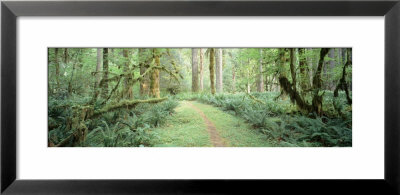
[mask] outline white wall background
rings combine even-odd
[[[19,179],[143,179],[166,178],[170,179],[203,178],[243,179],[247,178],[262,179],[348,179],[352,178],[363,179],[371,178],[383,179],[384,171],[384,17],[163,17],[85,17],[18,17],[18,169],[17,174]],[[47,148],[47,47],[353,47],[353,147],[349,148]]]

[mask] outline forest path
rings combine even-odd
[[[152,130],[158,136],[153,141],[153,145],[156,147],[260,147],[271,146],[271,145],[266,136],[253,128],[242,119],[213,106],[197,102],[198,101],[180,101],[179,106],[175,109],[175,113],[167,117],[169,117],[163,125]]]
[[[210,136],[210,140],[214,147],[226,147],[226,143],[225,142],[220,136],[213,122],[209,120],[202,110],[201,110],[194,105],[190,102],[188,102],[188,105],[198,112],[203,119],[207,127],[207,131],[209,132]]]

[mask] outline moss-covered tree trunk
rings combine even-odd
[[[320,55],[316,72],[313,78],[313,87],[314,93],[312,103],[312,107],[313,111],[319,115],[322,115],[323,107],[322,108],[323,98],[323,94],[321,95],[318,93],[321,91],[322,83],[321,75],[324,63],[324,59],[328,52],[329,52],[329,48],[322,48],[320,51]]]
[[[133,97],[133,89],[132,82],[131,82],[134,77],[134,71],[130,69],[129,65],[130,61],[129,56],[129,50],[127,49],[123,49],[124,65],[123,69],[125,73],[129,73],[124,77],[124,84],[123,97],[128,99],[132,99]]]
[[[159,98],[160,96],[159,82],[160,82],[159,68],[153,68],[150,79],[150,94],[152,97]],[[153,51],[153,55],[155,66],[158,67],[160,66],[160,53],[158,48],[154,48]]]
[[[139,54],[138,52],[139,57],[140,75],[143,75],[146,71],[149,66],[150,60],[148,60],[153,58],[149,58],[149,57],[146,52],[146,49],[143,48],[139,48]],[[140,94],[141,96],[145,96],[149,95],[149,89],[150,83],[149,74],[142,77],[144,78],[141,80],[140,81]]]
[[[215,94],[216,90],[215,89],[215,83],[214,85],[215,79],[215,68],[214,70],[215,62],[215,50],[214,48],[210,48],[209,53],[209,58],[210,62],[209,64],[210,80],[210,85],[211,93],[214,94]]]
[[[199,58],[200,56],[199,61],[199,83],[200,91],[203,91],[204,87],[204,82],[203,84],[204,78],[203,80],[204,75],[203,60],[204,56],[203,58],[203,51],[201,47],[199,50],[200,55]]]
[[[346,81],[346,68],[350,66],[352,63],[350,50],[348,48],[346,51],[347,55],[346,62],[344,65],[342,70],[342,74],[341,78],[334,91],[334,96],[335,98],[338,97],[339,93],[338,95],[339,90],[341,90],[345,91],[346,95],[346,98],[349,105],[353,104],[352,103],[352,99],[351,99],[348,85]]]
[[[297,91],[297,85],[296,72],[296,68],[294,62],[295,64],[295,55],[294,57],[295,53],[294,48],[291,48],[289,49],[290,53],[290,69],[292,81],[292,88],[295,94]]]
[[[258,68],[257,81],[257,92],[262,92],[264,91],[263,68],[263,49],[259,49],[260,56]]]
[[[59,79],[60,75],[60,67],[58,59],[58,48],[55,48],[55,58],[56,74],[56,82],[57,88],[56,90],[57,92],[60,88],[60,83]]]
[[[102,80],[107,81],[108,77],[109,65],[109,60],[108,56],[109,54],[109,50],[108,48],[104,48],[103,51],[103,76]],[[107,98],[108,92],[108,82],[102,82],[101,89],[102,87],[102,96],[103,98]]]
[[[65,48],[64,51],[64,63],[67,64],[69,63],[69,55],[68,48]]]
[[[192,48],[192,92],[198,92],[199,88],[198,83],[199,85],[198,74],[198,49],[196,48]]]
[[[309,69],[307,63],[306,65],[305,50],[304,48],[300,48],[298,49],[299,59],[300,78],[299,86],[300,85],[301,92],[303,97],[306,95],[306,91],[310,88]]]
[[[223,53],[221,48],[217,48],[219,49],[216,49],[216,82],[216,92],[218,93],[222,93],[223,91],[223,82],[222,75],[223,67],[222,69],[223,63]]]
[[[100,83],[101,79],[101,74],[100,74],[102,63],[102,50],[103,49],[99,48],[97,50],[97,58],[96,73],[96,79],[97,85]]]

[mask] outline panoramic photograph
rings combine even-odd
[[[48,48],[48,147],[352,147],[352,48]]]

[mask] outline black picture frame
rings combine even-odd
[[[158,0],[160,1],[1,1],[1,8],[1,145],[1,192],[5,194],[209,194],[253,194],[257,193],[302,194],[361,194],[365,193],[382,194],[400,194],[400,189],[400,136],[399,132],[400,122],[400,34],[400,5],[399,0],[341,0],[337,1],[311,0],[295,0],[225,1],[221,0],[211,1]],[[18,16],[385,16],[385,141],[385,174],[383,180],[22,180],[16,179],[16,129],[17,67],[16,60],[17,44],[16,36],[17,30],[16,21]]]

